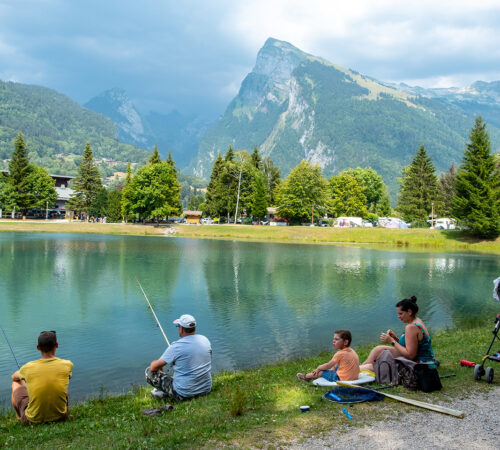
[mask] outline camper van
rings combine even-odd
[[[439,218],[434,220],[434,228],[437,229],[442,229],[455,230],[456,228],[456,222],[454,219],[448,218]]]

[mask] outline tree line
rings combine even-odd
[[[214,163],[205,196],[200,188],[193,191],[186,181],[179,182],[180,175],[170,154],[163,162],[156,146],[146,164],[133,174],[129,163],[125,181],[111,189],[104,188],[98,169],[94,162],[90,143],[86,144],[77,175],[72,185],[74,193],[65,208],[86,217],[107,217],[108,221],[133,220],[161,220],[168,217],[180,215],[185,207],[202,211],[204,215],[224,221],[258,220],[266,218],[268,206],[276,207],[276,215],[292,223],[311,222],[323,217],[355,216],[374,221],[379,217],[394,214],[417,226],[424,226],[432,216],[454,217],[474,235],[485,238],[496,238],[500,233],[500,163],[491,152],[490,139],[482,118],[478,117],[471,131],[461,166],[457,169],[453,166],[438,179],[433,163],[422,143],[410,164],[403,168],[396,207],[392,210],[387,187],[379,174],[371,168],[348,169],[325,180],[319,165],[302,160],[285,179],[281,179],[280,171],[269,157],[262,157],[256,146],[251,154],[243,150],[235,152],[231,145],[224,156],[219,154]],[[53,180],[44,169],[30,164],[23,136],[19,133],[9,165],[9,175],[0,178],[0,205],[9,210],[25,211],[55,203],[56,197]]]

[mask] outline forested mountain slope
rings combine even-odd
[[[48,88],[11,82],[0,82],[0,160],[9,159],[13,149],[13,141],[20,130],[23,134],[30,150],[30,158],[34,163],[44,166],[54,173],[72,173],[76,168],[75,158],[83,153],[86,141],[90,142],[96,157],[119,161],[139,162],[145,160],[150,153],[130,145],[121,143],[116,139],[117,127],[112,121],[102,115],[84,108],[66,96]]]

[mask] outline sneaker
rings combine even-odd
[[[159,400],[163,399],[167,397],[167,394],[164,392],[156,388],[153,388],[150,393],[154,398]]]

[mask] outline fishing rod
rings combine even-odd
[[[170,345],[170,344],[166,335],[157,317],[149,300],[138,278],[136,278],[136,280],[148,304],[148,305],[152,312],[157,323],[157,324],[161,331],[169,347]]]
[[[20,365],[17,359],[12,347],[6,334],[2,326],[0,324],[0,328],[2,331],[6,341],[7,342],[10,349],[18,367],[20,370]]]

